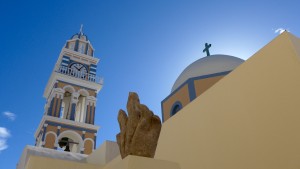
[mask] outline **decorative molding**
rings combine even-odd
[[[52,88],[50,95],[50,99],[52,99],[54,96],[55,98],[57,94],[59,97],[64,96],[62,95],[66,92],[62,89],[60,88]]]
[[[41,130],[43,126],[46,121],[51,121],[56,123],[68,125],[82,128],[93,130],[97,132],[99,130],[100,126],[98,126],[90,124],[74,121],[66,119],[54,117],[46,115],[45,114],[40,122],[39,126],[36,131],[34,135],[35,137],[36,138]],[[87,131],[86,129],[85,131]]]
[[[53,71],[51,76],[48,82],[43,96],[47,99],[49,96],[51,92],[52,86],[54,85],[54,81],[61,81],[66,83],[73,84],[77,86],[80,86],[88,89],[95,90],[97,94],[100,91],[103,85],[98,83],[93,82],[80,79],[70,76],[66,75],[56,72]]]
[[[95,145],[95,141],[93,139],[89,138],[85,138],[83,142],[85,146],[85,142],[89,140],[90,141],[92,142],[92,150],[94,150]]]
[[[65,90],[61,88],[54,88],[53,91],[59,93],[65,93]],[[54,82],[57,83],[59,81]]]
[[[77,97],[77,98],[81,95],[77,92],[73,92],[72,95],[73,97]]]
[[[73,58],[79,58],[81,59],[77,59],[80,63],[80,61],[82,62],[83,60],[87,60],[88,62],[86,63],[94,63],[99,64],[97,63],[101,60],[100,59],[95,57],[96,56],[92,56],[80,53],[80,52],[75,51],[65,48],[63,48],[61,52],[64,54],[62,55],[66,55],[68,56],[74,60],[76,60]],[[92,48],[94,51],[93,47]]]
[[[76,91],[74,87],[70,85],[67,85],[62,88],[64,89],[62,90],[67,91],[71,93],[74,93]],[[71,91],[69,91],[70,88]]]
[[[56,137],[55,138],[57,137],[56,133],[52,131],[48,131],[45,135],[45,137],[46,139],[48,134],[52,134]]]
[[[63,132],[56,138],[55,143],[58,143],[58,140],[62,138],[63,137],[67,137],[73,139],[75,141],[79,141],[79,146],[77,150],[77,153],[80,153],[81,149],[84,147],[84,143],[81,136],[76,132],[71,130],[67,130]]]
[[[79,94],[84,96],[89,97],[89,92],[85,89],[82,89],[78,90],[78,92]]]
[[[93,96],[89,96],[88,95],[87,100],[96,101],[97,101],[97,98]]]
[[[96,97],[92,96],[88,96],[86,99],[86,106],[90,104],[95,107],[96,107],[96,101],[97,101]]]
[[[77,104],[79,100],[77,99],[79,98],[74,99],[76,98],[72,98],[71,101],[72,104]]]

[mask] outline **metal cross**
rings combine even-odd
[[[211,44],[205,43],[205,50],[204,48],[203,52],[206,52],[207,56],[210,56],[209,48],[211,47]]]

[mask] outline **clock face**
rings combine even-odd
[[[76,72],[88,73],[87,72],[87,71],[86,67],[82,64],[78,63],[75,63],[71,65],[70,68],[74,70]]]

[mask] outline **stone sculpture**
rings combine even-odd
[[[130,92],[128,98],[127,104],[127,108],[128,116],[124,110],[120,109],[118,116],[118,120],[120,127],[120,132],[117,136],[117,142],[119,146],[120,152],[122,159],[129,155],[133,155],[153,158],[154,157],[157,144],[161,128],[161,121],[159,117],[153,114],[153,112],[149,110],[147,106],[140,104],[139,98],[137,94],[133,92]]]

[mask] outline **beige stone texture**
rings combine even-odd
[[[65,160],[56,159],[44,157],[36,156],[31,155],[25,168],[26,169],[100,169],[103,167],[92,164],[84,163],[83,163]]]
[[[56,138],[54,134],[51,133],[47,134],[47,135],[45,139],[45,147],[48,148],[53,149],[54,147],[55,140]]]
[[[85,134],[85,138],[89,138],[94,139],[95,136],[94,133],[90,133],[86,132]]]
[[[221,80],[167,121],[163,125],[156,153],[155,158],[160,159],[178,162],[183,169],[242,169],[246,168],[255,169],[294,169],[299,168],[300,164],[300,112],[299,102],[300,98],[300,40],[289,33],[284,32],[264,47],[245,62]]]
[[[46,133],[50,131],[53,131],[55,134],[57,131],[57,127],[55,126],[48,125],[46,129]]]
[[[163,160],[159,160],[150,158],[135,156],[127,156],[125,159],[121,160],[120,158],[116,158],[107,164],[106,165],[89,163],[83,162],[79,162],[64,160],[50,158],[46,157],[36,156],[30,155],[26,166],[25,169],[180,169],[180,166],[176,163]]]
[[[112,162],[106,165],[103,169],[180,169],[180,166],[176,163],[163,160],[159,160],[151,158],[136,156],[134,156],[130,155],[125,158],[126,159],[113,161]]]
[[[86,140],[84,144],[84,154],[88,154],[87,155],[92,153],[93,148],[94,150],[93,144],[91,140]]]
[[[87,158],[87,162],[90,163],[100,165],[104,165],[108,163],[113,160],[116,161],[121,161],[121,159],[118,144],[115,142],[109,141],[105,141],[100,147],[92,152]]]
[[[186,84],[182,87],[166,100],[164,101],[162,106],[163,106],[164,121],[168,120],[170,117],[170,112],[173,105],[176,101],[180,101],[183,107],[188,104],[190,103],[189,93],[188,88],[188,84]]]
[[[93,90],[86,89],[88,92],[90,96],[92,96],[96,97],[96,92]],[[70,85],[62,82],[58,82],[58,86],[57,84],[58,88],[63,88],[65,86]],[[81,89],[81,87],[74,85],[71,86],[74,87],[75,90],[77,91]]]

